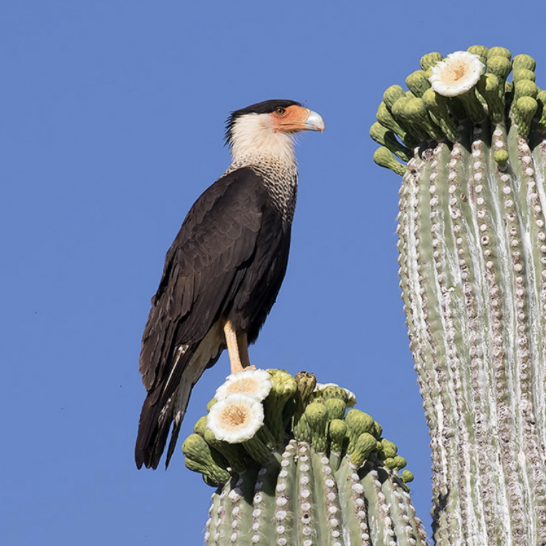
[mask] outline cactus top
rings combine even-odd
[[[528,55],[518,55],[512,60],[510,51],[500,47],[471,46],[468,50],[451,53],[444,58],[437,52],[422,56],[420,69],[406,77],[407,92],[399,85],[390,86],[384,93],[376,115],[377,120],[370,129],[370,136],[382,146],[374,153],[374,161],[381,166],[388,168],[401,175],[406,172],[405,164],[413,154],[415,147],[446,141],[453,143],[460,140],[466,124],[477,124],[488,122],[494,125],[503,124],[507,126],[514,124],[520,137],[529,138],[532,131],[543,133],[546,129],[546,90],[541,90],[535,83],[535,61]],[[501,167],[504,159],[499,155],[498,162]]]
[[[336,468],[344,457],[349,457],[351,464],[361,467],[369,461],[396,472],[406,466],[405,458],[397,456],[397,447],[391,442],[382,437],[382,427],[369,415],[357,409],[346,410],[357,402],[352,392],[333,384],[317,384],[314,376],[302,371],[294,377],[283,370],[248,370],[244,381],[236,382],[230,376],[219,390],[221,400],[213,399],[208,406],[209,413],[195,424],[194,432],[185,441],[182,448],[186,458],[186,466],[190,469],[202,473],[206,484],[217,485],[224,483],[234,474],[240,474],[251,468],[264,465],[291,441],[306,442],[317,452],[330,456]],[[249,383],[269,384],[269,392],[265,398],[248,392],[245,386]],[[402,480],[411,482],[411,473],[406,472]],[[227,387],[230,393],[224,395]]]

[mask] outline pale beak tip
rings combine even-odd
[[[323,120],[321,116],[317,113],[313,111],[311,111],[308,116],[305,125],[308,130],[319,131],[323,133],[325,129],[325,125]]]

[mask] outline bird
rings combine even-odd
[[[232,112],[226,121],[225,142],[231,151],[232,162],[222,176],[203,192],[190,209],[166,256],[163,272],[158,289],[151,301],[151,307],[142,338],[139,368],[147,394],[141,410],[135,449],[136,466],[157,469],[173,426],[165,463],[167,469],[174,450],[192,389],[206,369],[214,365],[227,347],[232,374],[251,368],[247,345],[254,343],[278,295],[287,267],[298,182],[297,164],[294,149],[295,135],[302,131],[324,131],[324,121],[320,115],[295,101],[275,99],[263,101]]]

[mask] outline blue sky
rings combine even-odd
[[[521,8],[502,1],[493,8],[470,1],[418,5],[407,2],[266,2],[84,1],[26,1],[5,3],[0,14],[0,165],[1,325],[2,369],[0,477],[0,543],[9,546],[201,544],[212,489],[185,468],[178,448],[168,471],[136,471],[133,448],[144,391],[138,371],[140,339],[167,250],[192,202],[229,166],[229,152],[223,145],[224,120],[231,111],[268,98],[293,98],[322,114],[326,124],[325,134],[302,134],[298,148],[300,185],[289,268],[280,296],[250,356],[255,366],[313,371],[322,382],[336,382],[356,392],[360,406],[383,425],[385,436],[396,442],[416,477],[411,489],[418,513],[428,526],[431,493],[428,439],[405,328],[397,276],[396,227],[398,176],[375,166],[370,158],[376,146],[367,135],[384,89],[418,68],[420,56],[435,49],[445,54],[477,44],[502,46],[537,58],[537,83],[545,81],[544,7]],[[230,368],[226,355],[195,387],[181,434],[186,436]]]

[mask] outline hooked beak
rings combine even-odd
[[[325,126],[324,122],[321,116],[316,112],[308,110],[309,113],[305,122],[305,130],[317,131],[324,132]]]
[[[274,116],[274,131],[277,132],[294,133],[307,130],[312,131],[319,131],[323,132],[325,128],[324,122],[321,116],[317,113],[307,108],[300,106],[293,105],[286,108],[286,113],[281,117]]]

